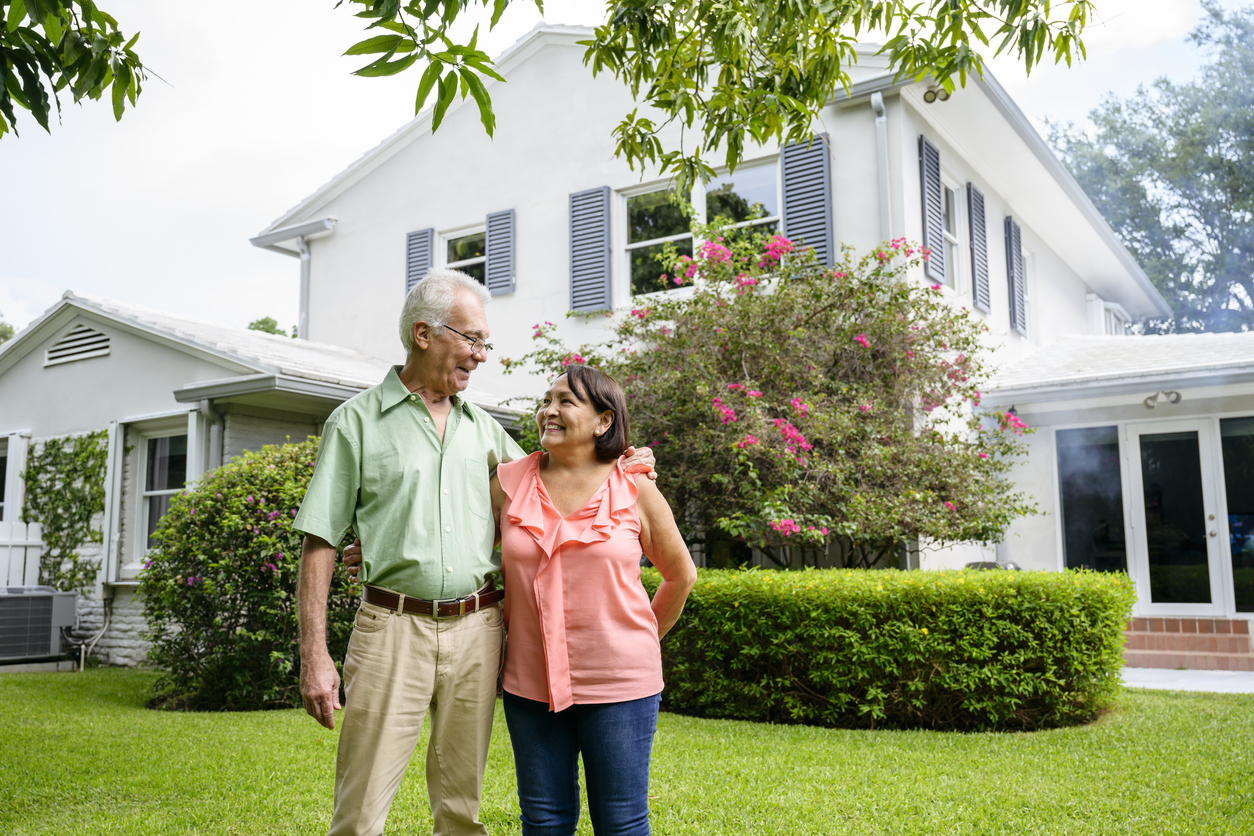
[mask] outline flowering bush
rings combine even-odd
[[[151,645],[149,658],[166,672],[157,683],[157,705],[200,710],[241,710],[300,706],[296,590],[302,536],[290,527],[306,491],[316,455],[318,438],[301,443],[266,447],[259,453],[248,453],[219,468],[195,486],[174,497],[156,532],[159,546],[150,553],[141,576],[141,592]],[[333,660],[343,659],[357,602],[346,572],[337,565],[328,605],[328,642]]]
[[[537,327],[537,347],[525,357],[505,363],[510,369],[530,362],[552,377],[576,357],[614,375],[626,389],[636,443],[652,446],[659,462],[659,485],[673,504],[686,540],[707,545],[730,538],[762,550],[783,566],[836,540],[845,566],[871,566],[916,536],[934,542],[998,540],[1011,520],[1032,510],[1029,500],[1014,491],[1006,473],[1022,450],[1024,426],[1015,416],[978,410],[980,382],[987,377],[984,324],[977,318],[946,303],[936,289],[906,276],[927,257],[927,251],[898,238],[859,258],[846,246],[841,263],[828,270],[783,236],[753,238],[706,227],[695,260],[670,252],[668,265],[692,290],[638,297],[631,314],[616,317],[612,341],[573,350],[559,342],[552,327]]]

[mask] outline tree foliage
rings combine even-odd
[[[94,516],[104,511],[105,482],[107,458],[107,432],[102,430],[90,434],[49,439],[31,452],[22,476],[26,492],[20,520],[25,524],[38,523],[41,527],[42,550],[40,554],[39,583],[65,591],[85,589],[95,581],[100,561],[83,558],[78,552],[87,543],[102,543],[103,533],[92,524]]]
[[[267,316],[255,320],[249,323],[247,329],[280,336],[289,336],[289,334],[282,329],[275,318]],[[290,337],[296,338],[296,328],[294,325]]]
[[[617,153],[633,166],[653,165],[676,173],[681,184],[712,174],[711,155],[721,153],[729,169],[739,163],[747,144],[806,140],[820,110],[850,81],[849,71],[860,36],[886,37],[882,50],[900,76],[919,79],[930,75],[949,90],[983,68],[984,54],[1016,53],[1029,71],[1047,57],[1057,62],[1085,55],[1081,36],[1094,4],[1089,0],[931,0],[912,5],[894,0],[823,0],[807,3],[773,3],[751,0],[609,0],[606,23],[586,43],[585,63],[595,73],[608,72],[629,86],[635,99],[653,109],[629,113],[615,130]],[[490,27],[497,23],[507,0],[350,0],[380,33],[353,46],[347,54],[381,54],[357,74],[390,75],[427,61],[418,89],[415,113],[434,90],[433,130],[457,94],[475,97],[486,131],[491,135],[495,120],[479,75],[500,79],[487,56],[476,48],[478,27],[467,45],[455,44],[447,35],[457,18],[481,5],[492,10]],[[665,148],[660,137],[670,123],[682,124],[684,138],[676,148]]]
[[[114,118],[120,121],[128,101],[133,107],[146,79],[144,66],[133,48],[140,34],[126,39],[116,20],[89,0],[0,0],[0,137],[12,129],[17,134],[15,104],[29,111],[41,127],[50,131],[49,119],[54,102],[60,115],[60,92],[67,90],[76,104],[85,98],[97,100],[110,90]]]
[[[1148,321],[1144,327],[1150,332],[1245,331],[1254,327],[1254,9],[1226,12],[1214,1],[1204,3],[1206,17],[1189,39],[1212,54],[1198,81],[1179,85],[1163,77],[1124,101],[1111,96],[1090,113],[1091,129],[1059,124],[1051,125],[1051,141],[1074,175],[1175,312],[1171,318]]]
[[[900,238],[858,259],[848,247],[834,269],[822,269],[809,249],[795,253],[788,239],[739,236],[732,241],[716,226],[696,229],[704,241],[695,260],[669,252],[671,292],[636,297],[636,307],[615,319],[611,342],[573,349],[561,343],[551,322],[535,325],[537,348],[523,358],[504,361],[509,369],[531,362],[553,377],[571,363],[593,363],[615,376],[627,392],[635,443],[653,447],[661,466],[658,484],[671,502],[686,540],[704,545],[708,556],[727,540],[761,549],[782,565],[795,563],[802,552],[837,544],[844,566],[871,566],[916,537],[935,542],[996,541],[1013,518],[1031,511],[1031,503],[1014,489],[1006,474],[1022,446],[1023,425],[1013,415],[978,411],[980,382],[986,377],[985,326],[975,317],[944,302],[937,286],[921,285],[905,276],[926,254]]]
[[[0,344],[2,344],[13,338],[15,334],[15,327],[0,318]]]

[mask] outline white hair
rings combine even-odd
[[[428,323],[436,333],[440,333],[446,324],[451,309],[459,293],[464,290],[469,291],[485,306],[492,296],[483,285],[465,272],[444,268],[433,268],[408,292],[401,312],[399,326],[401,340],[408,355],[414,351],[413,326],[420,321]]]

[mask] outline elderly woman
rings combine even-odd
[[[569,836],[575,832],[579,811],[578,758],[583,757],[590,816],[596,836],[648,834],[648,767],[663,681],[659,640],[676,622],[697,575],[667,502],[652,482],[626,472],[619,458],[629,442],[629,421],[623,391],[610,376],[587,366],[571,366],[547,391],[536,417],[545,451],[499,466],[492,487],[494,509],[498,509],[505,588],[506,655],[502,680],[505,713],[514,750],[523,836]],[[659,570],[663,579],[651,602],[640,580],[639,559],[642,551]]]

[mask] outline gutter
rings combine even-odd
[[[308,321],[310,286],[310,250],[307,241],[330,235],[333,231],[338,218],[330,216],[324,218],[288,226],[251,238],[250,243],[254,246],[287,255],[299,258],[301,262],[297,338],[304,340],[308,340]]]
[[[180,403],[187,403],[275,392],[279,392],[320,398],[340,403],[365,390],[370,384],[355,385],[351,384],[317,381],[277,374],[262,373],[196,383],[173,390],[175,400]]]
[[[1137,378],[1095,379],[1068,382],[1062,381],[1021,387],[995,388],[983,394],[982,403],[990,405],[1041,403],[1057,400],[1071,400],[1144,393],[1149,389],[1180,389],[1254,383],[1254,369],[1247,366],[1239,369],[1222,369],[1205,372],[1180,372],[1165,374],[1148,374]]]

